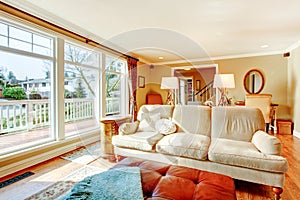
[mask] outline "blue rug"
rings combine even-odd
[[[65,196],[60,199],[63,200],[110,200],[143,200],[143,195],[141,181],[140,169],[137,167],[126,167],[122,168],[114,169],[97,174],[88,177],[81,181],[77,183],[69,193]]]

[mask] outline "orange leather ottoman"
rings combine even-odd
[[[153,200],[173,199],[184,200],[197,199],[202,200],[206,199],[217,200],[227,200],[236,199],[234,182],[232,178],[224,175],[208,172],[190,168],[177,166],[151,161],[134,158],[126,158],[112,168],[115,168],[134,166],[141,168],[141,176],[144,199]]]

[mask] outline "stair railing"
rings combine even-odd
[[[212,81],[209,83],[200,90],[198,91],[194,94],[194,98],[193,99],[197,100],[203,103],[206,101],[210,101],[213,100],[213,99],[215,95],[215,91],[213,87],[213,81]],[[197,97],[198,94],[198,99]]]

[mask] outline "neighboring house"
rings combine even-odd
[[[42,98],[50,98],[51,92],[51,83],[50,85],[51,80],[49,79],[28,79],[30,80],[20,82],[21,87],[25,90],[27,96],[32,93],[36,93],[41,95]],[[76,87],[76,79],[72,80],[69,80],[64,82],[65,88],[66,89],[71,92],[74,92]]]
[[[27,96],[32,93],[36,93],[39,94],[44,98],[50,97],[50,79],[30,79],[26,81],[20,83],[22,88],[24,89],[27,95]]]

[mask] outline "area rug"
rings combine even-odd
[[[58,199],[69,192],[70,188],[71,190],[75,184],[80,181],[89,176],[91,176],[95,174],[105,171],[101,169],[96,167],[90,166],[84,166],[73,173],[64,178],[62,181],[59,181],[31,196],[25,199],[26,200],[53,200]]]
[[[96,142],[96,143],[91,144],[80,148],[73,151],[69,153],[62,155],[61,158],[74,162],[81,164],[85,164],[85,165],[90,163],[93,161],[94,161],[101,156],[101,146],[100,142]]]
[[[142,189],[141,180],[140,169],[137,167],[126,167],[122,168],[114,169],[97,174],[88,177],[81,181],[77,183],[69,193],[59,200],[68,200],[72,199],[89,200],[143,200],[143,193]]]

